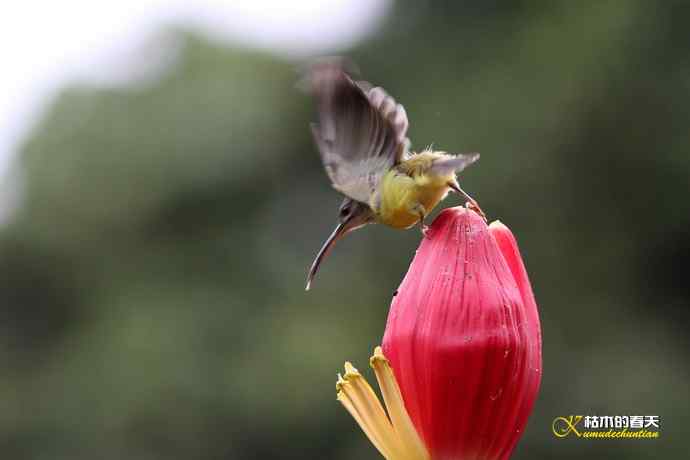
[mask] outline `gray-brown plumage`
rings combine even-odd
[[[346,197],[340,207],[339,224],[318,253],[308,275],[307,290],[321,262],[337,240],[350,231],[370,223],[378,222],[397,228],[408,228],[419,222],[423,224],[424,218],[451,189],[463,194],[478,208],[477,204],[459,187],[455,174],[478,159],[479,154],[449,155],[444,152],[425,151],[418,153],[410,153],[407,132],[409,124],[405,109],[381,88],[362,81],[356,81],[349,75],[342,60],[332,59],[318,62],[311,66],[306,76],[306,88],[315,99],[318,122],[312,125],[312,132],[327,174],[334,188]]]

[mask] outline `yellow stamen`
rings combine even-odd
[[[370,364],[374,370],[386,406],[385,410],[371,387],[358,371],[349,362],[345,363],[345,376],[338,375],[338,380],[336,384],[337,398],[354,418],[372,443],[387,460],[429,460],[429,455],[415,428],[405,408],[401,394],[388,360],[384,356],[380,347],[376,347],[374,354],[370,360]]]
[[[410,453],[407,458],[414,459],[428,459],[429,457],[425,446],[419,436],[405,408],[403,399],[398,385],[389,362],[383,354],[382,348],[379,346],[375,348],[374,354],[370,359],[370,365],[374,370],[390,419],[395,430],[403,444],[404,452]]]
[[[381,452],[384,457],[389,458],[392,454],[388,440],[392,432],[392,427],[390,427],[384,411],[373,390],[362,376],[350,363],[346,361],[344,378],[339,376],[339,380],[336,386],[339,400],[356,420],[375,447]]]

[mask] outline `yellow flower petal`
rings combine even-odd
[[[345,376],[338,375],[338,380],[336,384],[337,398],[354,418],[372,443],[387,460],[429,460],[429,455],[408,415],[398,386],[391,368],[380,347],[377,347],[369,362],[374,370],[381,389],[388,413],[384,409],[374,391],[361,374],[349,362],[345,363]]]
[[[429,455],[405,408],[403,399],[398,385],[389,362],[385,357],[380,346],[375,348],[374,354],[370,359],[370,364],[374,371],[390,418],[393,426],[399,438],[403,445],[403,451],[408,454],[406,458],[413,459],[428,459]]]

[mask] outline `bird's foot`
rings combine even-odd
[[[421,232],[424,238],[428,236],[429,228],[425,223],[425,214],[421,213],[420,214],[420,222],[419,220]]]
[[[471,201],[466,202],[465,207],[475,212],[481,216],[484,220],[485,221],[487,221],[487,218],[485,214],[476,201],[473,200]]]
[[[427,214],[426,210],[422,204],[416,203],[411,209],[413,213],[417,213],[419,216],[419,223],[422,235],[426,238],[429,228],[425,223],[425,219]]]
[[[453,181],[448,183],[448,186],[454,191],[459,194],[463,195],[466,200],[465,207],[472,210],[477,213],[487,222],[487,218],[485,214],[478,204],[477,201],[464,191],[457,183],[458,182]]]

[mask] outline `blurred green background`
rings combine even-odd
[[[335,375],[347,358],[364,369],[372,348],[380,343],[390,298],[403,276],[420,239],[419,231],[399,232],[372,225],[339,243],[308,294],[303,289],[307,267],[335,222],[340,197],[330,188],[310,136],[311,100],[295,89],[299,61],[222,45],[185,30],[167,30],[181,45],[178,58],[159,79],[120,87],[68,86],[22,145],[17,169],[24,187],[18,209],[0,231],[0,454],[6,459],[236,459],[291,458],[374,459],[379,456],[335,399]],[[412,1],[396,3],[378,32],[346,53],[358,63],[364,78],[381,85],[405,105],[411,121],[410,136],[417,150],[432,142],[439,150],[482,152],[482,160],[460,178],[490,216],[508,224],[519,240],[541,311],[544,342],[544,375],[540,396],[514,459],[629,459],[686,458],[690,419],[690,340],[690,284],[686,270],[690,254],[690,8],[687,2],[465,2],[420,4]],[[554,416],[577,414],[660,414],[662,436],[656,441],[556,439],[550,431]],[[453,196],[443,206],[460,204]]]

